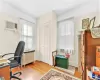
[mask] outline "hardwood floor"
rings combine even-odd
[[[11,71],[14,73],[20,71],[22,72],[22,75],[19,77],[23,80],[40,80],[40,78],[52,68],[53,68],[53,67],[45,63],[38,61],[37,61],[33,64],[29,64],[24,67],[20,69],[21,68],[16,68]],[[14,80],[16,79],[11,79]]]
[[[37,61],[33,64],[26,65],[25,67],[24,67],[20,69],[21,68],[16,68],[12,70],[13,73],[19,71],[23,72],[21,73],[23,74],[19,77],[23,80],[40,80],[41,77],[51,69],[53,68],[54,69],[58,69],[56,70],[62,71],[62,70],[56,68],[45,63],[38,61]],[[16,79],[11,79],[14,80]],[[63,71],[63,72],[64,72],[65,71]]]
[[[42,74],[44,74],[48,72],[52,67],[53,69],[53,67],[47,64],[42,62],[36,61],[35,64],[31,65],[28,66],[39,72]]]

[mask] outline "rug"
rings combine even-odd
[[[65,69],[60,67],[55,66],[56,68],[61,70],[65,72],[66,73],[71,74],[69,75],[74,75],[75,71],[75,67],[69,65],[68,68],[69,69]]]
[[[40,80],[82,80],[80,79],[79,79],[71,75],[58,71],[54,69],[51,69],[50,71],[43,76]]]

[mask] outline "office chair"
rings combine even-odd
[[[8,59],[10,62],[9,64],[11,69],[17,67],[21,66],[21,61],[22,55],[24,51],[25,42],[24,41],[20,41],[18,44],[17,48],[16,49],[15,53],[11,53],[5,54],[1,57],[5,57],[7,55],[14,54],[14,57],[12,57]],[[21,75],[23,73],[19,72],[18,72],[14,74],[13,75],[11,70],[10,73],[10,79],[14,78],[15,79],[22,80],[14,75],[20,74]]]

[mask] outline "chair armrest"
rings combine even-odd
[[[7,59],[10,60],[15,58],[20,57],[22,56],[15,56]]]
[[[4,56],[13,54],[15,53],[8,53],[1,56],[4,57]]]
[[[58,55],[57,54],[57,50],[56,50],[52,52],[52,55],[53,57],[55,52],[56,54],[54,55]]]
[[[52,56],[53,64],[54,68],[56,64],[55,61],[55,56],[56,55],[57,55],[57,51],[58,50],[56,50],[52,52]],[[55,55],[54,56],[54,53],[56,53]]]

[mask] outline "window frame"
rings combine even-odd
[[[74,27],[73,25],[74,29],[72,30],[74,30],[73,35],[73,39],[75,39],[75,28],[74,21],[74,17],[70,17],[72,18],[65,19],[57,22],[57,50],[59,50],[60,49],[59,44],[60,46],[59,42],[58,38],[59,40],[60,37],[69,36],[65,34],[66,35],[61,36],[61,34],[59,37],[59,23],[69,20],[70,22],[72,19],[73,23]],[[73,51],[75,47],[75,41],[73,41],[74,45],[73,43]],[[65,51],[67,48],[64,48]],[[62,47],[61,49],[63,49]]]
[[[25,44],[27,41],[27,48],[24,49],[24,52],[27,52],[34,51],[34,48],[35,44],[34,44],[36,40],[35,39],[36,34],[35,31],[35,23],[34,23],[27,21],[22,22],[24,23],[20,23],[22,24],[21,31],[21,40],[25,41],[24,40],[25,36],[26,37],[26,41]],[[27,27],[30,26],[31,23],[32,31],[32,36],[29,36],[28,33],[28,27],[27,30],[27,35],[24,35],[23,31],[24,25],[27,25]],[[32,49],[29,49],[28,46],[28,38],[31,38],[32,40]],[[33,47],[33,45],[34,45],[34,46]]]

